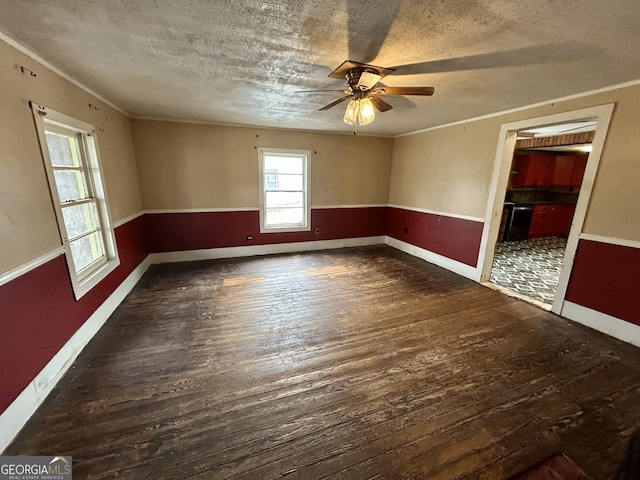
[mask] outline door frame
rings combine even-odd
[[[608,131],[615,104],[611,103],[603,105],[538,117],[502,124],[500,129],[493,171],[479,253],[478,269],[480,282],[488,281],[491,273],[508,180],[511,169],[518,131],[539,127],[581,121],[598,121],[581,186],[563,260],[563,264],[555,297],[551,311],[559,315],[561,314],[577,247],[584,223],[598,168]]]

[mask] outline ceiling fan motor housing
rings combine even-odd
[[[349,70],[345,75],[348,85],[349,90],[353,93],[369,90],[383,77],[378,71],[370,67],[357,67]]]

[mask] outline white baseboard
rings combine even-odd
[[[422,259],[451,271],[455,273],[475,281],[479,282],[480,278],[480,274],[476,268],[451,259],[419,247],[396,239],[392,237],[387,236],[385,242],[388,245],[404,252]]]
[[[266,255],[330,249],[385,244],[385,236],[371,236],[373,237],[352,238],[332,240],[272,244],[263,245],[217,248],[171,252],[153,253],[149,255],[152,264],[216,259]]]
[[[77,331],[19,395],[0,416],[0,453],[6,448],[19,432],[71,365],[83,349],[99,330],[140,279],[150,265],[149,258],[147,256]]]
[[[586,307],[571,302],[565,301],[561,312],[561,316],[601,332],[638,347],[640,347],[640,326],[629,322]]]

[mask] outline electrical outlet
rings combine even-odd
[[[320,229],[321,228],[317,227],[315,229],[315,233],[317,236],[320,232]]]
[[[250,235],[248,235],[247,238],[247,240],[253,240],[254,238],[254,236]]]

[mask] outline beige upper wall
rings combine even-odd
[[[389,180],[393,139],[360,136],[329,134],[245,127],[238,127],[132,119],[132,130],[144,206],[148,210],[226,208],[259,208],[258,176],[258,147],[272,147],[311,150],[311,206],[387,204],[388,199]]]
[[[61,244],[32,112],[29,104],[30,100],[97,126],[101,129],[97,134],[106,188],[113,222],[139,212],[142,208],[128,117],[115,110],[9,45],[0,40],[0,269],[0,273],[27,262],[60,246]],[[36,77],[23,74],[20,70],[21,65],[36,73]],[[89,103],[99,107],[98,111],[91,109]]]
[[[390,189],[390,204],[477,217],[484,216],[491,178],[492,170],[488,160],[495,157],[495,141],[497,135],[492,124],[480,124],[472,126],[461,125],[414,135],[396,138],[394,144]],[[493,141],[487,142],[490,137]]]
[[[587,233],[631,240],[640,240],[640,219],[636,211],[640,200],[640,85],[619,89],[513,113],[438,129],[395,139],[390,186],[390,204],[483,218],[486,210],[501,124],[599,105],[612,103],[616,104],[593,190],[583,231]]]
[[[634,86],[510,114],[395,139],[235,127],[138,120],[132,120],[0,40],[0,272],[6,271],[58,247],[60,241],[35,128],[28,102],[32,100],[97,126],[106,186],[112,218],[116,222],[140,211],[143,206],[148,209],[215,208],[257,208],[257,146],[308,149],[315,152],[312,158],[312,205],[394,204],[483,218],[486,207],[500,124],[607,103],[616,104],[587,215],[584,232],[640,241],[640,222],[635,210],[640,200],[640,86]],[[37,73],[37,78],[19,72],[21,64]],[[99,107],[98,112],[88,107],[89,102]]]

